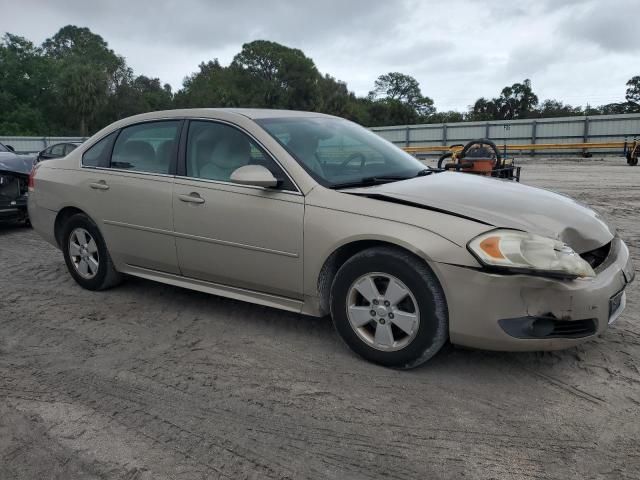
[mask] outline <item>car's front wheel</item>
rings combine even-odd
[[[375,247],[363,251],[350,258],[337,272],[331,291],[331,313],[336,330],[351,349],[366,359],[385,366],[400,368],[412,368],[424,363],[437,353],[448,339],[448,311],[443,291],[435,275],[423,261],[407,252],[391,247]]]
[[[103,290],[116,285],[122,281],[122,275],[116,271],[103,238],[94,222],[88,216],[79,213],[70,217],[64,226],[61,245],[68,270],[76,282],[85,289],[92,290]]]

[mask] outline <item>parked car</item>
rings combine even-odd
[[[17,155],[14,151],[13,147],[0,143],[0,223],[11,222],[23,222],[28,223],[27,206],[28,177],[34,162],[32,157]]]
[[[45,160],[56,158],[62,158],[70,153],[83,143],[81,142],[65,142],[63,143],[58,143],[50,146],[43,150],[38,153],[36,162],[39,162]]]
[[[499,179],[428,169],[418,160],[368,130],[343,119],[315,113],[250,109],[195,109],[148,113],[121,120],[100,131],[64,159],[35,166],[28,206],[34,227],[44,238],[61,249],[70,274],[84,289],[101,290],[117,285],[126,274],[314,316],[331,314],[336,329],[349,347],[368,360],[392,367],[414,367],[434,356],[446,342],[485,349],[520,351],[568,348],[605,332],[625,307],[625,287],[635,277],[627,246],[595,211],[563,195]]]

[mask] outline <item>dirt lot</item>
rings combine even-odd
[[[512,354],[450,349],[417,371],[401,372],[370,365],[351,354],[334,333],[329,319],[313,319],[136,279],[108,292],[94,293],[78,288],[67,273],[60,252],[42,241],[32,230],[2,226],[0,234],[0,479],[72,478],[175,479],[208,478],[329,478],[341,479],[396,478],[563,478],[640,478],[640,280],[630,286],[627,311],[604,337],[565,352]],[[640,265],[640,167],[628,167],[622,159],[580,161],[536,160],[525,163],[523,182],[560,191],[592,204],[611,219],[630,246],[636,265]]]

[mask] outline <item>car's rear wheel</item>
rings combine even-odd
[[[332,286],[330,303],[332,316],[336,330],[351,349],[366,359],[385,366],[400,368],[412,368],[424,363],[436,354],[446,342],[448,337],[448,315],[445,297],[437,278],[423,261],[407,252],[392,247],[375,247],[358,253],[346,262],[337,273]]]
[[[68,270],[76,282],[84,288],[90,290],[103,290],[114,286],[121,282],[123,276],[116,271],[103,238],[94,222],[88,216],[79,213],[70,217],[64,226],[61,245]]]

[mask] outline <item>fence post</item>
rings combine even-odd
[[[46,149],[47,148],[47,144],[46,137],[42,137],[42,150]]]
[[[587,143],[589,140],[589,117],[585,115],[584,120],[583,139],[583,143]],[[582,152],[583,156],[587,158],[588,151],[585,147]]]
[[[491,123],[487,122],[485,128],[485,138],[488,139],[490,138],[490,124]]]
[[[446,146],[448,141],[447,134],[447,125],[445,122],[442,127],[442,145]]]
[[[583,141],[584,143],[588,143],[589,139],[589,117],[585,116],[584,119]]]
[[[537,121],[533,119],[532,126],[531,144],[536,144],[537,134]],[[530,153],[531,156],[535,156],[535,150],[531,150]]]
[[[408,147],[410,146],[410,129],[408,125],[405,128],[405,146]]]

